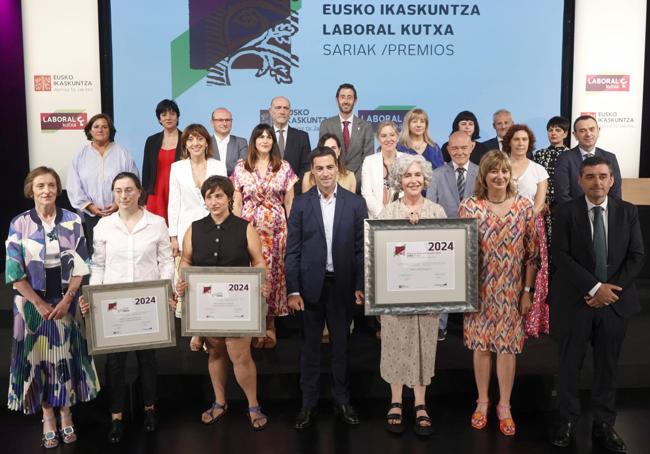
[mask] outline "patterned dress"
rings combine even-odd
[[[240,161],[236,166],[231,178],[236,189],[242,193],[242,210],[241,217],[251,223],[258,233],[262,244],[262,252],[267,268],[267,283],[270,288],[270,294],[267,300],[269,316],[283,316],[288,314],[284,264],[284,255],[287,237],[287,221],[283,203],[286,192],[292,189],[298,179],[287,161],[283,161],[277,172],[267,171],[263,178],[258,171],[250,172],[245,169],[244,162]]]
[[[554,178],[555,166],[558,158],[561,154],[569,149],[568,147],[556,147],[550,146],[547,148],[536,151],[534,155],[534,161],[545,168],[549,175],[546,201],[550,210],[554,209],[556,204],[555,195],[555,183]],[[550,246],[552,231],[552,220],[551,211],[550,211],[544,215],[544,222],[546,227],[547,249],[550,250]]]
[[[524,284],[524,270],[526,265],[534,263],[537,257],[537,236],[532,202],[524,197],[517,195],[509,211],[502,217],[497,216],[488,206],[488,201],[478,199],[474,196],[462,201],[458,211],[461,218],[477,218],[480,245],[479,262],[479,312],[465,314],[464,319],[464,342],[469,349],[514,354],[522,351],[525,336],[523,319],[519,311],[519,303]]]
[[[40,408],[43,401],[54,407],[68,406],[93,399],[101,388],[92,358],[88,355],[84,332],[84,325],[77,298],[72,301],[68,314],[60,320],[43,320],[33,304],[16,292],[13,308],[13,333],[8,398],[8,409],[34,415]],[[33,208],[17,216],[12,220],[6,242],[6,283],[10,284],[26,278],[33,289],[43,296],[46,290],[45,255],[45,232],[43,224]],[[87,251],[80,218],[76,214],[58,208],[53,231],[59,243],[61,267],[61,288],[65,290],[72,277],[89,274]],[[44,300],[53,305],[61,301],[59,297]]]

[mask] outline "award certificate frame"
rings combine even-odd
[[[408,315],[450,312],[473,312],[478,310],[478,225],[476,219],[453,218],[421,219],[417,225],[402,219],[376,220],[364,220],[365,315]]]
[[[168,303],[172,288],[171,279],[98,285],[87,285],[83,287],[83,294],[90,307],[89,313],[86,317],[86,334],[89,353],[93,355],[147,349],[154,349],[172,347],[176,346],[176,336],[174,319]]]
[[[181,336],[221,337],[259,337],[265,335],[267,307],[265,298],[262,294],[262,287],[266,278],[266,271],[260,268],[250,267],[205,267],[190,266],[181,269],[182,278],[187,284],[181,311]]]

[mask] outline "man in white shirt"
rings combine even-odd
[[[231,112],[222,106],[212,111],[211,122],[215,133],[211,137],[212,147],[214,151],[214,158],[223,162],[226,164],[228,177],[232,174],[237,163],[241,159],[245,159],[248,151],[247,139],[236,136],[230,134],[232,129],[233,119]]]
[[[495,149],[503,150],[503,138],[510,127],[513,124],[512,113],[506,109],[498,109],[493,115],[493,121],[492,125],[496,132],[497,136],[484,142],[483,143],[488,151]]]

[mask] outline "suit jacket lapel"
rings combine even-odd
[[[341,187],[337,185],[337,197],[336,201],[334,218],[332,235],[332,239],[333,243],[336,241],[337,233],[339,227],[341,222],[341,218],[344,212],[345,206],[345,196]]]
[[[616,247],[615,236],[615,232],[619,231],[618,227],[616,223],[618,219],[619,203],[613,198],[608,196],[608,203],[607,226],[607,263],[609,264],[611,260],[610,259],[614,250],[613,248]]]
[[[324,223],[320,204],[320,200],[317,188],[315,186],[310,192],[310,196],[312,208],[313,211],[321,234],[323,239],[325,239]]]
[[[585,235],[584,237],[588,247],[586,248],[589,252],[589,255],[593,264],[595,264],[595,255],[593,247],[592,232],[591,222],[589,216],[587,204],[585,198],[581,196],[580,201],[580,209],[577,214],[576,223],[576,227],[578,231]]]
[[[455,176],[454,168],[452,163],[450,162],[447,167],[447,171],[445,173],[445,177],[447,180],[448,187],[451,189],[452,194],[456,196],[457,199],[462,199],[463,195],[458,193],[458,188]]]

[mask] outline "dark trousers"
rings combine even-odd
[[[327,323],[330,338],[332,378],[333,383],[332,394],[336,404],[349,404],[348,363],[348,350],[349,332],[351,320],[351,311],[347,304],[342,301],[336,293],[336,287],[334,279],[326,278],[323,287],[320,300],[316,303],[305,302],[305,309],[302,314],[303,320],[301,355],[300,362],[301,373],[300,382],[302,393],[303,408],[313,408],[319,400],[321,360],[321,341],[325,320]]]
[[[111,413],[120,413],[124,411],[125,391],[125,366],[128,352],[120,352],[116,353],[108,354],[106,363],[109,393],[109,405]],[[143,400],[145,406],[154,406],[156,398],[157,368],[157,364],[155,356],[155,350],[152,349],[148,350],[139,350],[135,352],[138,361],[139,377],[142,387]]]
[[[616,417],[615,405],[617,365],[621,347],[626,333],[627,320],[617,315],[611,307],[596,309],[591,308],[585,304],[575,310],[570,331],[558,341],[559,353],[559,369],[557,386],[559,413],[562,420],[576,422],[580,415],[580,404],[578,396],[580,372],[589,342],[593,346],[594,374],[591,397],[594,422],[603,422],[613,425]]]
[[[101,218],[100,216],[94,216],[84,215],[84,221],[83,225],[84,229],[84,234],[86,238],[87,247],[89,256],[92,257],[93,249],[93,231],[95,227]]]

